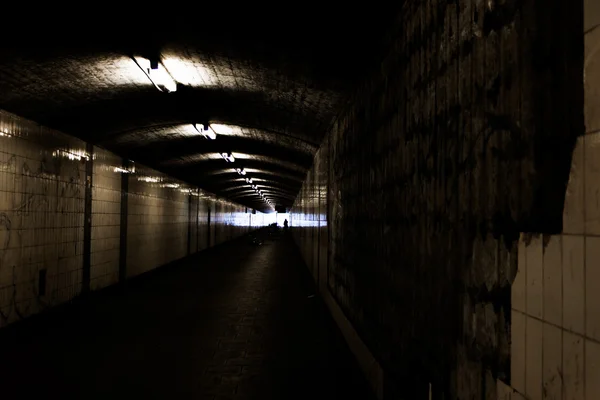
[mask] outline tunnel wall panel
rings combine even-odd
[[[188,255],[207,248],[210,229],[212,247],[264,226],[270,220],[259,213],[250,215],[245,207],[229,202],[146,167],[134,163],[135,173],[123,174],[123,159],[101,148],[91,146],[80,140],[0,110],[0,328],[54,306],[74,300],[89,290],[94,291],[119,283],[122,267],[126,273],[123,277],[133,277]],[[86,246],[86,214],[88,218],[89,241]],[[122,238],[124,229],[120,221],[126,221],[127,236]],[[212,210],[210,228],[208,218],[209,206]],[[123,263],[120,256],[122,250],[127,252]],[[128,193],[122,191],[122,187],[128,187]]]
[[[209,248],[209,231],[210,227],[208,223],[208,211],[209,203],[207,199],[201,196],[200,195],[199,199],[198,226],[198,247],[199,251]]]
[[[224,205],[216,200],[212,202],[212,208],[214,211],[214,215],[213,215],[215,231],[214,245],[218,245],[224,241],[225,230],[224,227],[225,217],[224,210]]]
[[[293,206],[290,210],[290,227],[291,233],[309,270],[318,286],[325,285],[327,277],[328,253],[329,247],[327,238],[329,233],[327,221],[327,193],[329,174],[329,167],[328,140],[326,140],[320,150],[316,153],[313,166],[307,174],[306,179],[301,188]]]
[[[82,271],[85,164],[78,160],[78,154],[85,152],[85,143],[79,140],[48,129],[0,110],[0,298],[0,327],[37,312],[41,309],[73,299],[81,292]],[[44,290],[39,294],[39,279],[45,274]]]
[[[91,238],[91,263],[90,286],[91,290],[97,290],[118,283],[119,273],[120,229],[121,217],[121,185],[122,175],[114,170],[122,165],[121,158],[99,147],[94,147],[93,158],[93,175]]]
[[[340,113],[314,162],[317,169],[324,159],[329,160],[328,217],[328,256],[326,302],[330,295],[346,319],[378,363],[381,375],[372,381],[379,395],[388,398],[427,398],[430,383],[434,398],[496,398],[496,389],[511,382],[511,288],[518,266],[518,240],[522,231],[555,234],[562,232],[565,193],[576,140],[583,133],[581,5],[562,0],[550,1],[499,2],[430,0],[421,2],[406,2],[395,31],[390,34],[389,52],[376,70],[355,93],[346,110]],[[309,255],[317,240],[311,228],[315,213],[315,183],[314,170],[309,172],[292,209],[292,232],[309,270],[314,273],[314,258]],[[541,389],[543,382],[532,382]]]
[[[127,255],[127,276],[132,277],[148,271],[165,264],[187,256],[187,241],[190,222],[189,207],[189,192],[192,188],[159,172],[140,165],[136,165],[136,172],[130,176],[128,202]],[[144,182],[145,177],[154,178],[162,182]]]
[[[600,280],[600,203],[596,200],[600,189],[600,32],[600,3],[593,0],[585,0],[584,5],[584,80],[585,102],[584,113],[586,134],[579,137],[573,154],[563,213],[563,230],[561,234],[551,235],[522,234],[519,241],[517,274],[511,288],[511,386],[499,384],[499,396],[510,396],[515,390],[528,398],[565,398],[598,399],[600,394],[600,298],[598,287]]]
[[[189,216],[188,220],[189,228],[189,233],[188,254],[193,254],[199,251],[197,246],[198,242],[199,225],[198,221],[199,207],[200,198],[199,198],[197,190],[193,190],[189,196],[188,205],[189,203]]]

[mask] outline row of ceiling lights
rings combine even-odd
[[[134,57],[133,60],[144,73],[155,87],[160,91],[169,93],[177,91],[177,83],[162,64],[159,60],[150,60],[139,57]],[[206,138],[211,140],[215,140],[217,135],[207,122],[206,124],[194,124],[194,128],[202,135]],[[271,200],[265,197],[264,193],[255,185],[250,185],[260,197],[273,208]],[[224,152],[220,154],[225,161],[231,163],[235,162],[235,158],[230,152]],[[245,176],[247,172],[242,168],[235,168],[236,172],[240,175]],[[247,177],[245,182],[252,184],[252,178]]]
[[[245,179],[247,183],[251,184],[251,186],[263,200],[273,208],[273,206],[270,199],[266,198],[263,192],[258,189],[257,185],[252,185],[252,178],[246,177]],[[235,157],[230,153],[221,153],[221,157],[227,162],[231,163],[235,162]],[[246,176],[247,174],[243,167],[239,167],[234,169],[238,174],[242,176]]]
[[[264,194],[258,187],[256,184],[253,184],[253,179],[250,177],[245,177],[245,181],[252,186],[250,187],[255,190],[255,191],[262,199],[264,201],[272,208],[273,208],[273,203],[272,205],[271,199],[267,198]],[[247,175],[246,171],[242,168],[236,168],[236,172],[241,176],[245,176]]]

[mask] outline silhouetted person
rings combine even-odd
[[[286,218],[284,221],[284,230],[287,230],[288,226],[288,222]]]

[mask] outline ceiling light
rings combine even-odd
[[[134,162],[131,161],[129,167],[125,168],[120,167],[116,167],[114,168],[114,172],[119,172],[127,174],[129,173],[131,174],[135,173],[135,166]]]
[[[221,156],[228,162],[234,162],[235,160],[235,159],[231,153],[221,153]]]
[[[138,181],[141,181],[151,183],[157,183],[162,182],[162,178],[158,177],[146,176],[141,176],[143,177],[138,177]]]
[[[242,168],[236,168],[236,172],[241,175],[246,175],[246,171]]]
[[[170,75],[163,65],[159,61],[155,60],[151,61],[147,59],[139,57],[133,57],[136,63],[158,90],[169,93],[177,91],[177,83]]]
[[[216,134],[212,128],[207,124],[194,124],[194,128],[201,134],[205,137],[212,140],[216,139]]]

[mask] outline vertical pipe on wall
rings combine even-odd
[[[199,242],[200,235],[199,226],[200,206],[200,190],[198,187],[197,191],[196,214],[196,252],[200,251]]]
[[[188,257],[191,253],[192,227],[192,196],[191,192],[187,194],[188,204],[188,219],[187,240],[187,253]]]
[[[207,212],[207,248],[210,248],[211,244],[211,209],[210,205],[208,205]]]
[[[315,173],[315,181],[313,184],[313,202],[317,201],[316,202],[316,206],[313,210],[313,220],[317,219],[316,220],[316,247],[315,251],[316,263],[316,270],[315,274],[317,291],[319,290],[321,283],[320,274],[321,276],[321,259],[320,255],[321,249],[321,229],[320,206],[321,208],[320,199],[320,181],[321,177],[319,176],[320,172],[320,165],[321,161],[319,159],[319,166]],[[317,192],[315,195],[315,191]]]
[[[85,181],[84,204],[84,221],[83,244],[83,258],[82,281],[82,293],[88,293],[90,289],[91,267],[91,225],[92,203],[92,187],[93,165],[93,145],[87,142],[86,147],[86,152],[88,157],[84,159],[85,165]]]
[[[127,237],[128,215],[128,202],[129,180],[129,174],[122,173],[121,176],[121,189],[120,220],[120,235],[119,258],[119,283],[125,282],[127,275],[126,261],[127,259]],[[128,160],[123,160],[122,166],[125,171],[129,168],[129,164]]]
[[[332,142],[331,137],[331,133],[327,139],[327,148],[326,146],[327,153],[326,157],[327,161],[326,206],[326,217],[328,229],[327,230],[327,260],[325,282],[327,290],[329,290],[329,278],[330,274],[329,271],[332,264],[332,229],[333,231],[331,206],[332,202],[331,195],[331,184],[332,180],[331,178],[333,162],[332,151]]]

